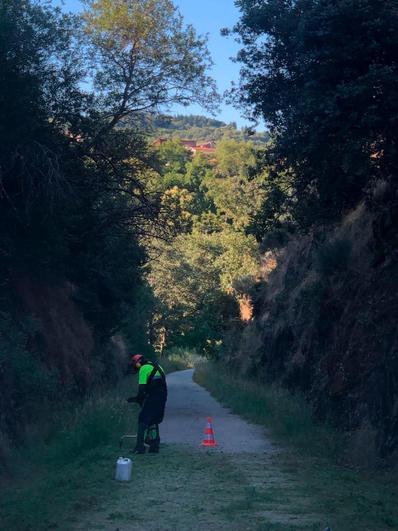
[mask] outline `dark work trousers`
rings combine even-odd
[[[150,452],[155,452],[159,451],[160,440],[159,429],[158,425],[163,421],[165,406],[167,399],[167,390],[166,386],[163,382],[155,383],[154,381],[146,397],[138,419],[137,443],[136,448],[139,451],[145,451],[145,435],[150,427],[154,426],[155,435],[153,438],[149,437],[148,441],[150,448]]]

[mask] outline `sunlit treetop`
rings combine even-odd
[[[218,99],[214,81],[208,76],[207,72],[212,63],[206,44],[206,38],[197,35],[193,27],[184,24],[182,16],[170,0],[87,0],[83,16],[85,32],[91,43],[94,78],[94,85],[101,97],[102,105],[110,112],[110,128],[122,119],[135,113],[158,111],[176,103],[186,105],[193,102],[201,104],[206,110],[213,110],[217,107]]]

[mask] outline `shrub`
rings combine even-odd
[[[127,429],[130,420],[132,407],[119,398],[108,394],[101,397],[92,397],[60,423],[60,429],[55,429],[53,437],[47,441],[48,445],[46,458],[61,465],[69,463],[86,452],[102,446],[114,444]]]
[[[168,371],[177,370],[181,370],[189,368],[194,368],[197,363],[203,359],[195,350],[192,350],[181,347],[174,347],[164,352],[166,363],[166,367]]]

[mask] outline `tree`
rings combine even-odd
[[[257,161],[259,153],[250,142],[244,142],[226,138],[217,145],[216,154],[216,163],[213,173],[207,174],[203,185],[207,190],[206,195],[213,203],[219,216],[226,223],[230,224],[238,231],[244,231],[247,227],[261,204],[264,195],[262,184],[266,177],[265,171],[257,172]]]
[[[254,147],[251,143],[228,138],[223,138],[217,145],[216,149],[217,171],[221,176],[226,177],[236,176],[239,177],[248,177],[251,169],[253,169],[256,163],[256,159]]]
[[[77,87],[82,76],[83,66],[75,45],[74,30],[77,20],[74,16],[63,15],[57,10],[24,0],[15,0],[8,2],[0,0],[0,141],[2,148],[0,154],[0,204],[4,215],[10,207],[22,223],[26,221],[38,200],[45,196],[50,206],[54,206],[55,199],[65,193],[68,186],[56,153],[68,143],[65,133],[65,127],[76,121],[76,116],[86,113],[88,98]]]
[[[233,31],[242,39],[243,47],[237,56],[242,65],[240,87],[232,93],[235,101],[247,110],[248,116],[265,118],[275,140],[272,163],[276,169],[290,175],[296,199],[293,212],[297,224],[306,227],[315,222],[334,220],[363,197],[367,184],[376,177],[391,179],[396,174],[398,157],[396,134],[398,126],[398,70],[396,50],[398,43],[396,2],[392,0],[296,0],[238,0],[237,4],[241,11],[241,19]]]
[[[187,105],[193,100],[204,106],[207,110],[213,110],[217,101],[217,97],[214,81],[205,73],[211,62],[206,46],[206,39],[198,36],[192,26],[184,26],[182,17],[170,0],[86,0],[85,31],[91,40],[94,57],[95,86],[100,95],[100,104],[105,113],[105,120],[100,131],[101,135],[110,130],[125,117],[149,111],[157,111],[162,107],[176,103]]]
[[[181,185],[183,180],[185,179],[186,166],[193,156],[184,146],[179,138],[175,138],[173,139],[169,139],[156,149],[158,158],[160,163],[160,173],[166,178],[162,180],[162,187],[167,187],[169,184],[174,185]]]
[[[149,165],[145,142],[125,128],[113,132],[99,148],[92,142],[103,121],[95,92],[87,93],[83,88],[87,63],[82,51],[79,18],[63,14],[48,3],[25,0],[0,0],[0,219],[0,314],[7,320],[0,333],[1,374],[0,379],[0,429],[18,438],[23,418],[32,420],[40,402],[78,391],[83,394],[94,383],[111,379],[115,359],[108,348],[110,337],[125,326],[128,314],[137,302],[136,294],[140,283],[140,266],[146,258],[138,240],[156,215],[158,204],[144,189],[141,176]],[[41,298],[51,306],[62,305],[61,293],[73,309],[65,312],[62,330],[38,311],[33,325],[30,310]],[[74,353],[78,333],[68,334],[68,326],[74,328],[73,320],[80,322],[91,339]],[[37,290],[30,305],[17,288],[22,285]]]
[[[261,202],[263,191],[261,186],[267,175],[262,165],[259,172],[259,152],[252,144],[227,138],[221,141],[216,151],[216,159],[210,159],[203,155],[197,155],[187,162],[182,159],[181,143],[174,141],[165,142],[158,151],[163,168],[160,173],[159,189],[163,190],[162,197],[164,224],[174,228],[175,237],[163,242],[147,240],[147,248],[151,259],[148,265],[148,281],[155,295],[155,321],[153,326],[161,340],[156,343],[164,345],[181,345],[197,348],[210,355],[216,355],[222,343],[223,332],[229,320],[238,316],[238,303],[242,293],[237,288],[243,278],[245,285],[253,283],[258,267],[257,244],[254,237],[245,233]]]
[[[254,277],[258,267],[257,244],[253,238],[224,225],[224,230],[209,232],[202,230],[202,224],[197,223],[191,233],[179,234],[173,241],[159,245],[152,256],[153,260],[149,263],[148,280],[158,301],[158,312],[161,317],[158,321],[158,326],[167,330],[168,344],[181,344],[201,349],[208,354],[214,354],[216,345],[221,343],[223,330],[231,316],[237,316],[237,307],[235,283],[241,277]]]

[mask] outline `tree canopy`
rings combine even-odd
[[[301,226],[307,227],[317,221],[333,221],[364,196],[368,183],[380,177],[391,178],[396,174],[398,157],[396,135],[398,115],[397,13],[395,0],[339,0],[332,2],[328,0],[236,0],[242,16],[233,31],[241,40],[242,46],[237,58],[242,64],[240,86],[231,93],[235,102],[246,109],[248,116],[265,119],[274,138],[273,158],[269,162],[274,165],[277,179],[282,172],[292,175],[290,193],[285,196],[285,204],[289,203],[296,222]]]
[[[174,237],[163,242],[152,238],[146,241],[150,260],[147,266],[147,278],[155,296],[153,334],[162,337],[162,344],[168,346],[178,345],[193,347],[208,355],[216,355],[222,345],[223,332],[229,320],[238,317],[238,301],[240,293],[236,286],[240,278],[253,279],[258,267],[258,251],[255,238],[245,233],[261,202],[262,192],[261,184],[266,177],[266,173],[254,174],[260,152],[250,143],[226,138],[217,145],[215,156],[210,159],[203,155],[190,156],[178,139],[165,142],[155,149],[162,165],[157,188],[162,190],[164,223],[170,225],[174,232]],[[154,344],[161,343],[155,339]]]
[[[187,105],[194,100],[209,110],[214,110],[218,99],[214,81],[207,74],[207,70],[211,64],[211,59],[206,46],[206,39],[197,35],[193,27],[184,24],[183,19],[171,0],[86,0],[86,10],[84,14],[84,31],[91,41],[92,57],[95,87],[100,97],[99,101],[109,120],[104,126],[105,130],[112,127],[122,119],[146,111],[157,111],[172,103]]]
[[[0,428],[15,437],[23,417],[34,416],[36,403],[73,392],[86,393],[94,383],[111,380],[115,373],[116,360],[110,345],[111,336],[122,332],[141,349],[149,349],[148,321],[154,298],[141,272],[149,253],[142,241],[155,236],[162,241],[177,230],[172,221],[188,208],[190,191],[183,189],[179,195],[152,184],[160,181],[161,160],[156,161],[145,136],[136,130],[143,118],[142,110],[154,112],[171,103],[189,103],[193,98],[211,109],[217,100],[213,82],[205,71],[210,62],[205,41],[186,25],[170,0],[143,0],[127,2],[87,2],[84,15],[69,15],[45,2],[25,0],[0,0],[0,275],[0,311],[1,319],[0,352]],[[16,293],[21,284],[31,286],[41,293],[63,293],[90,336],[90,352],[78,353],[75,363],[58,352],[68,352],[69,345],[62,345],[66,325],[54,331],[44,319],[40,320]]]

